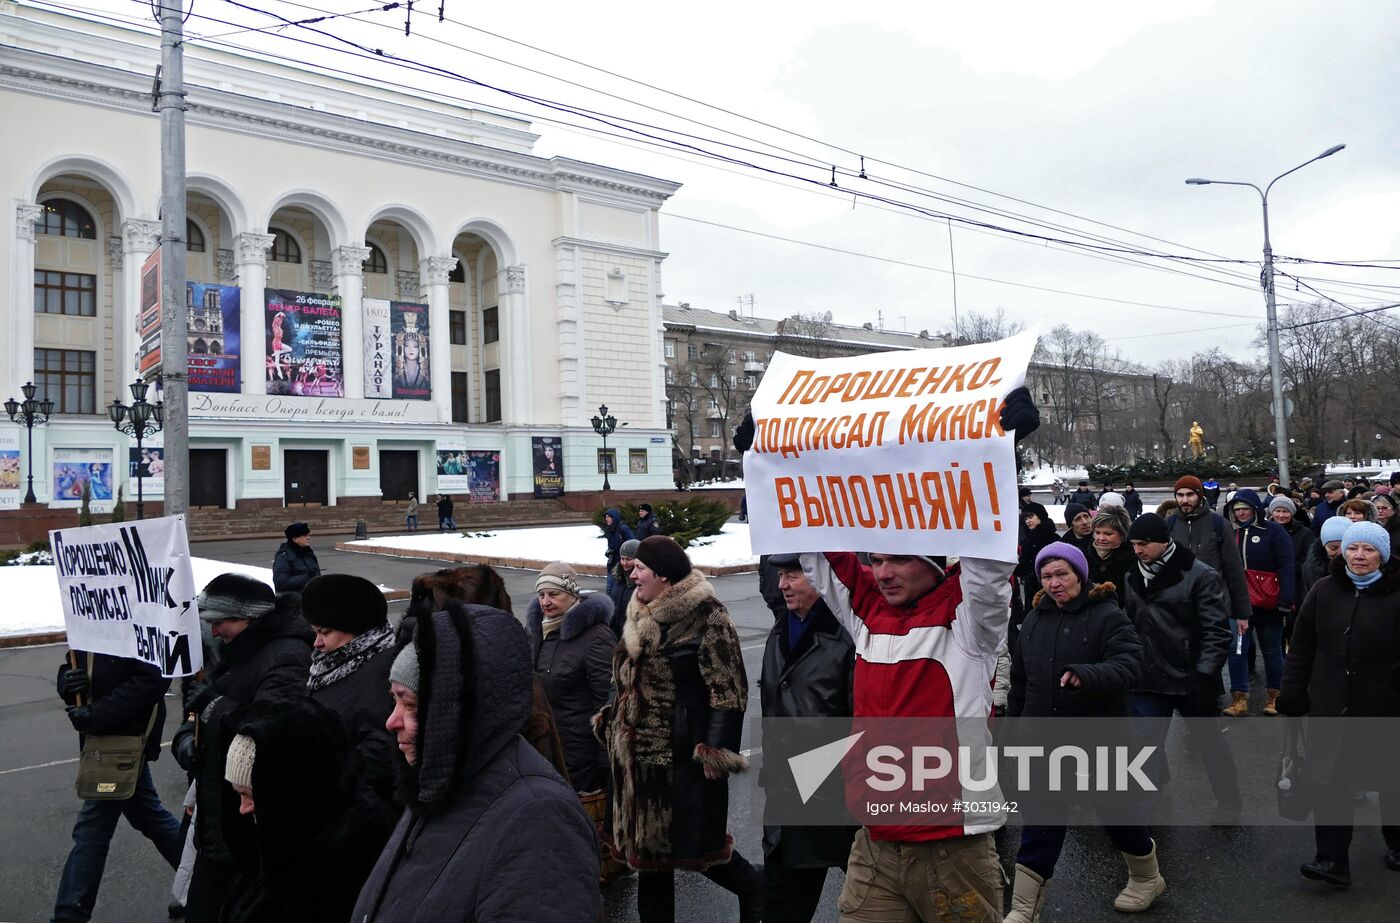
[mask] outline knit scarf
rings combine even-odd
[[[1358,576],[1347,566],[1346,571],[1349,578],[1358,589],[1362,589],[1370,586],[1380,579],[1382,575],[1382,571],[1380,568],[1364,576]]]
[[[394,645],[394,634],[389,625],[385,624],[359,635],[333,651],[314,651],[309,672],[308,690],[313,692],[333,684],[351,675],[376,654],[392,649]]]
[[[1138,559],[1138,567],[1144,581],[1144,585],[1148,586],[1151,582],[1160,572],[1173,555],[1177,548],[1176,542],[1173,540],[1168,542],[1167,548],[1161,557],[1155,561],[1146,564]]]
[[[567,615],[567,612],[555,618],[548,618],[542,619],[541,626],[542,635],[547,637],[559,628],[563,623]]]

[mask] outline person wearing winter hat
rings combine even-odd
[[[1319,528],[1329,518],[1337,514],[1339,507],[1347,498],[1346,488],[1342,481],[1334,478],[1325,481],[1321,486],[1322,501],[1316,504],[1313,515],[1313,528]]]
[[[321,569],[315,552],[310,546],[310,528],[305,522],[294,522],[284,529],[286,540],[275,553],[273,564],[274,587],[278,593],[301,591],[309,581],[320,575]]]
[[[1198,478],[1186,475],[1176,482],[1174,495],[1178,505],[1176,513],[1166,520],[1171,536],[1176,545],[1190,549],[1194,557],[1215,570],[1220,576],[1225,589],[1231,615],[1247,629],[1251,612],[1250,595],[1242,559],[1233,535],[1233,529],[1221,514],[1215,512],[1202,494],[1203,488]],[[1230,509],[1232,499],[1227,495],[1224,508]]]
[[[1295,603],[1300,603],[1316,580],[1309,575],[1309,561],[1315,554],[1322,554],[1325,562],[1325,552],[1320,551],[1317,534],[1301,520],[1296,502],[1283,494],[1270,500],[1267,508],[1269,517],[1286,531],[1292,543],[1294,552],[1295,590]],[[1284,613],[1284,639],[1285,650],[1296,620],[1297,604],[1292,610]]]
[[[583,593],[573,566],[555,561],[541,570],[535,583],[536,592],[527,609],[526,622],[533,668],[544,687],[564,751],[570,782],[579,793],[594,792],[607,788],[608,768],[606,752],[592,734],[591,719],[609,699],[612,657],[618,639],[609,626],[613,613],[613,600],[605,593]]]
[[[1065,523],[1067,527],[1060,540],[1075,545],[1087,553],[1092,544],[1092,526],[1093,514],[1089,506],[1076,502],[1071,502],[1065,506]]]
[[[620,638],[628,606],[635,590],[635,584],[632,580],[632,573],[635,566],[637,550],[640,544],[639,539],[631,539],[623,542],[619,549],[618,564],[613,570],[614,581],[609,596],[613,604],[613,614],[609,624],[615,635]]]
[[[1219,574],[1172,537],[1166,519],[1149,512],[1132,523],[1128,536],[1138,563],[1127,572],[1127,612],[1143,644],[1143,672],[1129,699],[1134,717],[1170,719],[1176,712],[1187,718],[1215,718],[1219,715],[1220,677],[1231,642],[1228,601]],[[1188,730],[1203,761],[1217,803],[1213,824],[1225,825],[1237,824],[1242,807],[1237,771],[1224,737],[1207,722],[1187,721]],[[1149,773],[1158,780],[1166,780],[1163,747],[1170,722],[1151,722],[1154,738],[1143,742],[1158,746],[1148,764]]]
[[[1325,578],[1319,580],[1301,607],[1285,665],[1278,709],[1286,715],[1326,719],[1307,723],[1309,752],[1325,756],[1310,763],[1309,779],[1318,785],[1313,800],[1316,850],[1314,860],[1299,867],[1303,877],[1343,887],[1351,884],[1349,856],[1356,791],[1379,791],[1381,828],[1386,850],[1382,860],[1389,869],[1400,872],[1400,796],[1393,776],[1397,758],[1395,736],[1375,732],[1376,722],[1355,719],[1400,717],[1400,594],[1400,562],[1392,558],[1389,532],[1374,522],[1348,524],[1339,541],[1342,549]],[[1339,517],[1332,517],[1322,527],[1327,530]]]
[[[1115,600],[1121,608],[1126,602],[1126,573],[1136,562],[1128,538],[1131,522],[1124,506],[1102,506],[1093,518],[1091,524],[1092,541],[1090,550],[1084,554],[1088,562],[1087,582],[1094,585],[1112,583]]]
[[[394,805],[394,742],[384,726],[393,704],[385,692],[396,645],[383,592],[371,581],[352,574],[328,574],[311,579],[302,592],[303,616],[315,633],[314,650],[307,683],[310,696],[340,718],[352,743],[364,761],[369,784],[387,805]]]
[[[1400,506],[1395,495],[1388,492],[1383,494],[1378,491],[1370,499],[1375,511],[1375,521],[1388,531],[1393,537],[1400,528],[1400,518],[1396,518],[1396,513]]]
[[[1089,558],[1075,545],[1057,541],[1041,549],[1034,562],[1043,587],[1025,620],[1013,656],[1007,715],[1030,718],[1125,718],[1130,715],[1129,694],[1142,672],[1142,646],[1133,626],[1117,602],[1111,585],[1091,583]],[[1011,910],[1006,923],[1032,923],[1037,920],[1065,838],[1065,823],[1048,824],[1042,822],[1023,825],[1016,863]],[[1117,910],[1133,912],[1147,909],[1167,888],[1158,868],[1156,846],[1145,824],[1103,827],[1129,866],[1129,880],[1113,903]],[[1122,508],[1111,507],[1098,515],[1128,519]]]
[[[1254,490],[1246,488],[1237,491],[1228,509],[1234,529],[1235,540],[1251,586],[1251,617],[1247,628],[1232,627],[1242,636],[1228,657],[1232,701],[1222,712],[1230,718],[1248,715],[1249,667],[1256,637],[1263,655],[1268,698],[1264,710],[1264,715],[1277,716],[1276,703],[1282,675],[1284,621],[1293,611],[1296,598],[1296,567],[1293,541],[1284,527],[1266,516],[1263,501]]]
[[[739,921],[759,920],[761,876],[734,847],[734,838],[726,832],[729,775],[748,769],[740,744],[749,686],[735,625],[703,574],[694,570],[684,550],[669,536],[652,536],[640,542],[633,574],[636,584],[621,642],[613,655],[612,678],[617,696],[593,719],[597,735],[606,744],[612,772],[611,827],[604,839],[615,857],[638,869],[637,908],[642,923],[675,919],[674,869],[691,867],[739,897]]]
[[[639,503],[637,507],[638,523],[634,533],[638,541],[655,535],[663,534],[650,503]]]
[[[1018,583],[1020,611],[1016,615],[1022,615],[1032,607],[1035,594],[1041,589],[1035,565],[1035,557],[1043,547],[1060,540],[1046,508],[1038,502],[1031,501],[1023,506],[1021,511],[1024,533],[1021,537],[1017,568],[1015,574]],[[1011,641],[1019,628],[1021,618],[1014,616],[1011,628]]]
[[[1116,507],[1126,510],[1126,498],[1121,494],[1114,491],[1105,491],[1098,499],[1098,508],[1101,509],[1105,507]]]

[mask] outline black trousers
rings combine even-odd
[[[186,906],[186,920],[190,923],[217,923],[227,896],[238,869],[236,864],[206,859],[202,855],[197,857],[193,869]]]
[[[739,897],[739,919],[757,921],[760,897],[761,879],[757,870],[736,850],[728,862],[705,869],[702,875]],[[641,923],[675,923],[675,883],[673,870],[639,872],[638,880],[638,913]]]
[[[784,863],[781,843],[777,848],[766,854],[763,869],[763,919],[769,923],[810,923],[819,905],[828,871],[828,867],[788,868]]]
[[[1315,807],[1315,828],[1316,856],[1319,861],[1332,861],[1349,868],[1349,852],[1354,830],[1355,793],[1351,787],[1329,786],[1318,793],[1318,801]],[[1387,850],[1400,849],[1400,792],[1378,792],[1382,836]]]

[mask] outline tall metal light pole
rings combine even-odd
[[[35,396],[38,389],[31,381],[21,387],[25,400],[18,403],[12,396],[3,404],[11,420],[25,426],[28,436],[28,450],[26,456],[28,464],[28,488],[24,503],[30,504],[37,503],[33,488],[33,428],[47,423],[53,411],[54,403],[51,399],[37,400]]]
[[[137,520],[144,519],[144,475],[141,453],[144,448],[144,439],[162,430],[164,422],[164,401],[152,404],[146,400],[149,384],[138,379],[129,386],[133,401],[130,406],[125,405],[118,399],[114,400],[107,411],[117,431],[133,436],[136,442],[138,456],[137,471]]]
[[[186,210],[185,95],[183,75],[183,0],[160,0],[162,62],[157,102],[161,120],[161,303],[162,307],[161,372],[165,411],[165,480],[164,507],[166,515],[181,515],[187,511],[189,455],[187,380]]]
[[[1290,483],[1287,428],[1282,382],[1274,277],[1273,254],[1269,230],[1268,195],[1274,183],[1286,176],[1316,161],[1330,156],[1344,149],[1346,144],[1337,144],[1314,157],[1277,176],[1262,189],[1257,184],[1241,181],[1221,181],[1196,177],[1185,180],[1188,185],[1207,185],[1212,184],[1248,186],[1260,194],[1264,229],[1264,265],[1262,281],[1266,299],[1267,323],[1266,329],[1269,354],[1272,394],[1272,410],[1275,422],[1275,440],[1279,482],[1286,488]]]

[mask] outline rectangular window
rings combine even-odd
[[[485,422],[499,422],[502,417],[501,387],[500,372],[498,369],[485,372]]]
[[[646,449],[629,449],[629,473],[634,474],[648,474],[648,454]]]
[[[468,423],[468,374],[464,372],[451,372],[451,417],[453,422]]]
[[[52,349],[34,349],[35,382],[38,387],[37,399],[54,401],[55,413],[92,414],[97,412],[95,363],[96,353],[87,351]]]
[[[91,317],[95,316],[96,298],[96,275],[61,272],[45,270],[34,270],[34,300],[36,313],[43,313]]]
[[[719,413],[719,405],[716,399],[710,399],[709,402],[710,413]]]
[[[755,361],[755,352],[751,350],[748,350],[743,353],[743,358],[745,362],[751,362]]]
[[[736,375],[730,375],[726,377],[729,389],[734,389],[737,385]]]
[[[699,359],[699,347],[695,344],[689,344],[687,348],[688,359],[692,361]]]
[[[692,369],[689,373],[688,381],[691,386],[698,386],[699,380],[698,373]]]
[[[597,449],[597,471],[601,474],[612,474],[616,473],[616,449],[605,449]]]
[[[755,374],[747,374],[745,378],[746,387],[751,390],[756,390],[758,386],[758,376]]]
[[[675,378],[674,369],[668,367],[665,371],[665,383],[668,385],[674,384]]]
[[[450,345],[467,346],[466,317],[466,312],[453,310],[449,312],[449,323]]]
[[[718,388],[720,379],[718,375],[712,373],[709,377],[709,388]]]
[[[735,364],[736,360],[736,350],[732,349],[728,349],[726,353],[726,358],[727,364]]]
[[[676,341],[671,339],[667,339],[664,341],[665,353],[665,358],[672,359],[676,357]]]
[[[709,434],[710,438],[722,438],[722,421],[718,419],[711,419],[708,421],[709,427]]]
[[[499,316],[498,307],[494,306],[482,310],[482,324],[483,344],[498,342],[500,337],[499,328]]]

